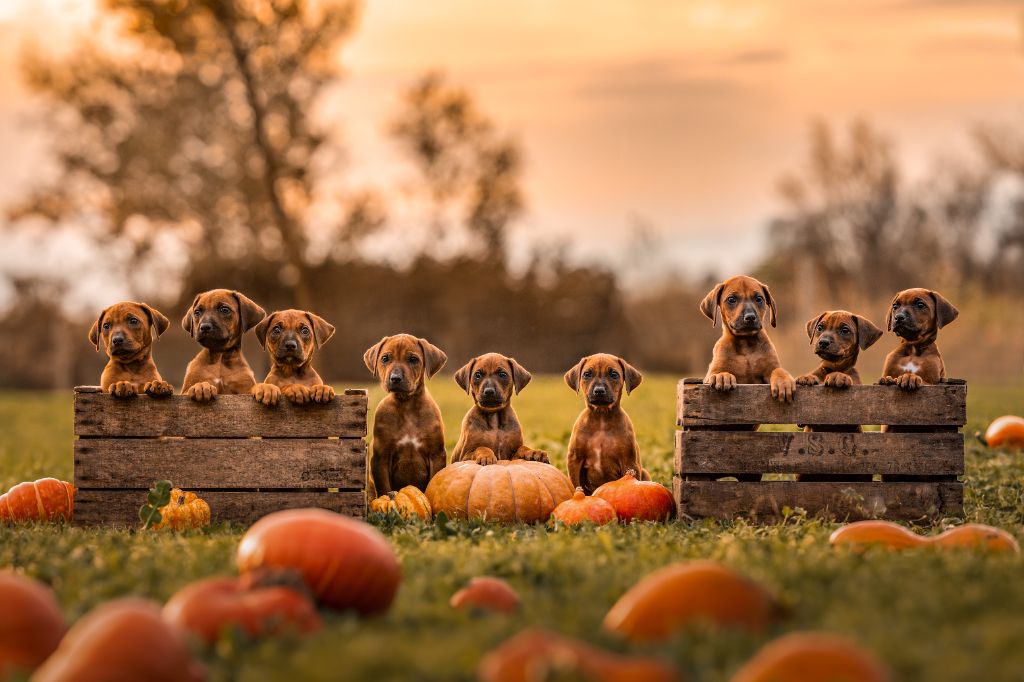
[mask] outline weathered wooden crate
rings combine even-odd
[[[785,507],[842,519],[882,518],[908,520],[963,515],[963,484],[956,479],[964,473],[964,439],[959,430],[966,422],[966,383],[958,379],[908,392],[889,386],[867,385],[838,389],[821,386],[798,387],[793,402],[785,405],[772,399],[768,385],[741,385],[731,392],[717,391],[696,379],[685,379],[678,384],[677,423],[683,429],[676,432],[674,490],[680,516],[727,518],[745,516],[762,522],[782,518]],[[752,426],[769,424],[854,425],[891,425],[890,432],[754,431]],[[725,477],[760,478],[760,474],[826,475],[830,478],[873,475],[870,481],[718,480]]]
[[[176,487],[197,492],[211,507],[212,521],[248,524],[275,510],[303,507],[319,507],[356,517],[365,517],[367,398],[366,390],[346,390],[330,403],[293,406],[284,399],[276,408],[257,404],[250,395],[223,395],[208,403],[198,403],[185,396],[115,398],[95,387],[75,387],[75,425],[74,470],[76,523],[87,525],[135,525],[147,491],[157,480],[170,480]]]

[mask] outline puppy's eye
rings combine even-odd
[[[915,306],[919,309],[924,309],[926,306],[924,302],[919,300],[915,302]]]
[[[842,334],[847,335],[851,333],[851,329],[847,326],[843,325],[840,330]]]
[[[898,302],[894,302],[892,305],[892,309],[895,310],[899,307],[899,303]]]
[[[409,364],[415,364],[419,362],[419,358],[418,357],[414,355],[410,355],[407,360]]]
[[[228,306],[224,305],[222,305],[219,310],[221,314],[226,316],[231,314],[231,310]]]
[[[272,334],[277,335],[281,333],[282,329],[280,325],[275,325],[272,330]]]
[[[503,379],[507,379],[508,378],[508,374],[507,372],[503,370],[499,370],[498,374],[499,378]]]
[[[140,323],[139,322],[138,318],[133,317],[129,317],[128,320],[128,324],[131,326],[136,326]]]
[[[754,300],[757,304],[761,304],[764,302],[764,298],[759,294],[755,295]]]
[[[300,330],[300,332],[304,337],[308,337],[310,333],[310,331],[308,327],[303,326]]]
[[[105,322],[102,327],[104,331],[109,331],[112,327],[111,323],[107,322]]]
[[[200,317],[202,313],[201,309],[197,308],[198,309],[195,309],[193,313],[193,317],[196,319],[200,318]]]
[[[482,380],[483,376],[483,375],[482,371],[478,370],[473,374],[474,380],[478,381]]]
[[[816,331],[820,332],[824,331],[824,327],[822,324],[818,324],[816,328]]]
[[[588,369],[587,370],[583,372],[583,378],[588,379],[590,379],[593,375],[593,374],[592,370]]]
[[[619,376],[619,372],[613,369],[609,371],[609,377],[612,379],[617,379]]]
[[[735,295],[730,295],[726,300],[729,305],[735,305],[738,299]]]
[[[381,363],[383,364],[387,364],[390,360],[391,359],[389,354],[383,354],[380,359]]]

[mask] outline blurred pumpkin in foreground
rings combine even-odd
[[[785,636],[766,645],[732,677],[732,682],[890,682],[893,678],[883,665],[870,654],[846,639],[825,633],[796,633]]]
[[[985,551],[1019,553],[1019,546],[1017,541],[1012,535],[1001,529],[981,524],[968,524],[954,527],[936,536],[921,536],[906,528],[892,522],[877,520],[868,520],[845,525],[833,532],[829,540],[833,546],[850,548],[855,551],[863,551],[872,546],[881,546],[893,549],[909,549],[925,547],[981,549]]]
[[[990,424],[981,440],[984,445],[991,447],[1024,448],[1024,418],[1010,415],[1006,415],[997,418]]]
[[[467,586],[456,592],[450,599],[450,604],[454,609],[467,610],[495,611],[506,613],[511,613],[518,610],[520,602],[519,596],[507,582],[498,578],[483,576],[472,578]]]
[[[65,631],[64,617],[52,590],[44,584],[4,570],[0,575],[0,681],[5,680],[14,672],[30,672],[40,665],[57,647]]]

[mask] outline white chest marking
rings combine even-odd
[[[916,374],[921,369],[921,365],[917,364],[912,360],[908,360],[903,363],[902,368],[905,372]]]
[[[420,449],[421,445],[420,439],[413,436],[408,435],[404,435],[398,440],[397,445],[399,446],[408,445],[412,446],[416,450]]]

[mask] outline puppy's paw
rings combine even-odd
[[[312,401],[318,403],[329,403],[335,398],[335,390],[329,385],[322,384],[313,387],[310,391],[310,396]]]
[[[128,381],[118,381],[111,385],[108,390],[114,396],[120,398],[127,398],[136,395],[135,383]]]
[[[548,455],[545,451],[529,448],[525,448],[516,454],[526,460],[546,463],[550,463]]]
[[[889,386],[897,384],[897,379],[891,376],[886,375],[879,379],[878,385],[884,385]]]
[[[726,372],[712,373],[706,378],[704,383],[711,385],[717,390],[733,390],[737,384],[737,379],[732,373]]]
[[[807,374],[799,377],[795,380],[797,385],[801,385],[810,386],[817,385],[821,382],[818,376],[814,374]]]
[[[174,390],[172,385],[168,382],[160,380],[161,381],[151,381],[146,383],[143,388],[143,392],[154,397],[164,397],[173,395]]]
[[[494,452],[490,448],[480,447],[475,450],[472,457],[473,461],[482,466],[492,465],[497,463],[498,460]]]
[[[292,384],[282,388],[282,393],[288,400],[294,404],[299,405],[308,404],[311,400],[311,392],[309,388],[303,385],[297,384]]]
[[[208,402],[213,400],[218,394],[218,390],[216,386],[209,382],[199,382],[189,387],[185,394],[195,401],[200,402]]]
[[[779,369],[774,371],[770,378],[770,389],[772,397],[781,402],[791,402],[795,391],[796,383],[792,376],[784,370]]]
[[[918,375],[911,373],[904,373],[896,381],[897,385],[902,389],[910,391],[911,390],[915,390],[921,387],[924,383],[923,379]]]
[[[257,402],[267,406],[276,406],[280,400],[281,394],[281,389],[273,384],[263,383],[255,385],[250,391]]]
[[[853,380],[848,374],[841,372],[832,372],[825,377],[824,385],[837,388],[845,388],[853,385]]]

